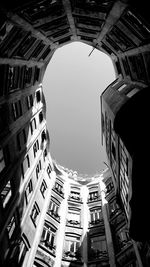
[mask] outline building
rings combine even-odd
[[[120,199],[120,201],[125,212],[129,227],[129,233],[132,238],[137,241],[141,241],[143,245],[148,240],[149,232],[149,219],[147,219],[148,201],[148,189],[149,181],[141,182],[141,179],[145,177],[146,171],[143,167],[147,161],[144,156],[145,146],[139,142],[148,137],[144,130],[144,126],[148,118],[148,106],[147,99],[149,92],[149,88],[144,84],[137,82],[133,82],[123,79],[118,78],[108,86],[101,96],[101,107],[102,129],[102,141],[105,146],[108,160],[112,175],[116,193]],[[138,206],[142,209],[142,216],[139,216]],[[146,105],[141,107],[141,100]]]
[[[104,171],[98,176],[85,179],[76,174],[66,171],[65,169],[55,165],[56,175],[54,185],[52,189],[43,229],[34,262],[34,266],[60,266],[64,267],[71,266],[87,266],[91,267],[108,266],[143,266],[139,264],[141,260],[137,246],[129,236],[126,217],[120,206],[117,204],[115,191],[111,175],[108,169]]]
[[[26,90],[21,94],[15,91],[7,103],[3,104],[3,107],[7,105],[7,113],[4,114],[4,108],[3,110],[3,114],[7,122],[5,135],[1,134],[1,142],[2,146],[0,151],[1,157],[1,165],[0,173],[1,182],[0,199],[1,241],[0,245],[1,249],[1,263],[6,257],[8,260],[7,264],[12,264],[12,266],[17,266],[17,262],[12,263],[12,257],[18,261],[18,252],[20,256],[19,261],[21,265],[23,254],[30,248],[34,248],[38,234],[37,222],[40,228],[40,224],[47,208],[47,204],[45,198],[50,192],[50,187],[51,185],[49,176],[52,175],[52,161],[48,152],[49,150],[49,138],[46,127],[45,112],[45,104],[42,87],[34,85],[31,90]],[[23,250],[21,255],[18,250]]]
[[[43,230],[49,217],[47,213],[50,203],[50,196],[56,197],[53,187],[58,173],[49,152],[50,143],[49,134],[46,127],[46,109],[42,85],[43,78],[46,67],[57,48],[74,41],[81,41],[109,55],[113,62],[116,73],[116,81],[106,89],[103,95],[103,112],[106,111],[105,126],[106,147],[112,173],[111,173],[117,197],[120,201],[126,217],[127,223],[130,223],[130,236],[138,242],[138,250],[135,243],[134,248],[136,255],[136,260],[140,266],[139,249],[144,267],[149,265],[149,244],[150,234],[149,227],[150,223],[147,215],[149,199],[148,158],[146,152],[149,144],[148,111],[150,73],[149,69],[150,63],[150,22],[148,1],[120,0],[104,0],[100,1],[94,0],[60,0],[14,1],[2,0],[0,4],[0,252],[0,262],[2,266],[28,266],[37,265],[38,251],[43,251],[39,242]],[[62,254],[63,258],[57,257],[58,249],[53,247],[53,255],[51,263],[57,258],[57,264],[65,264],[69,262],[67,254]],[[110,264],[109,259],[117,247],[113,247],[105,253],[105,265]],[[82,252],[84,262],[92,266],[92,256]],[[70,229],[69,222],[67,226],[59,222],[59,216],[53,231],[55,236],[59,224],[66,229]],[[84,236],[82,231],[86,231],[82,224],[77,224],[75,229],[79,228],[78,239]],[[76,217],[80,210],[86,211],[82,206],[84,202],[79,202],[74,211]],[[60,171],[61,181],[59,186],[65,184],[70,188]],[[63,198],[59,196],[55,205],[59,207]],[[113,261],[121,265],[125,264],[112,256]],[[69,194],[65,192],[64,199],[67,203]],[[109,226],[111,235],[116,235]],[[84,246],[85,251],[87,242],[85,237]],[[67,234],[66,244],[70,240]],[[93,244],[98,242],[91,238]],[[74,239],[81,244],[82,240]],[[77,263],[81,265],[81,257]],[[95,207],[89,204],[89,209]],[[125,164],[123,163],[125,155]]]

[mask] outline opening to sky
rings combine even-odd
[[[100,96],[107,86],[116,78],[112,61],[106,54],[95,49],[89,57],[92,47],[80,42],[74,42],[57,49],[52,58],[46,70],[43,81],[43,87],[46,101],[47,111],[46,115],[47,125],[49,131],[51,143],[50,148],[51,157],[56,160],[58,164],[78,172],[78,174],[85,176],[90,176],[99,173],[102,169],[106,168],[104,162],[107,162],[105,149],[101,144],[101,129]]]

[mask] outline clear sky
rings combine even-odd
[[[92,47],[80,42],[74,42],[56,50],[46,70],[43,82],[43,86],[47,108],[47,124],[51,140],[50,151],[52,158],[56,160],[61,165],[79,173],[81,175],[88,175],[90,176],[96,174],[101,170],[105,168],[103,161],[107,162],[105,150],[101,145],[101,125],[100,102],[100,96],[103,91],[115,78],[114,68],[111,59],[105,54],[95,49],[92,54],[88,56],[92,49]]]

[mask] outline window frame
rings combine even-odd
[[[2,202],[3,208],[5,208],[10,200],[12,195],[11,181],[9,180],[8,180],[6,185],[4,187],[0,194]],[[9,182],[9,186],[7,186],[8,184]],[[5,194],[2,194],[3,193]]]
[[[30,179],[25,190],[25,194],[26,204],[27,206],[29,202],[33,191],[33,185],[32,178],[30,178]]]
[[[47,189],[47,185],[45,179],[43,179],[43,180],[40,187],[40,191],[43,197],[44,199],[45,197],[45,195],[44,195]]]
[[[4,149],[0,148],[0,174],[6,166],[5,158],[4,153]]]
[[[31,211],[30,217],[35,227],[37,226],[37,221],[40,213],[40,209],[36,201],[35,201]]]

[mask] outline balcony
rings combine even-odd
[[[116,209],[111,209],[110,212],[110,220],[113,219],[122,213],[122,210],[119,208],[114,208]]]
[[[70,251],[65,251],[64,249],[63,254],[63,260],[72,261],[78,262],[82,262],[82,260],[81,253],[78,251],[74,252]]]
[[[64,198],[64,192],[61,190],[55,187],[53,189],[54,193],[55,192],[60,196],[63,198]]]
[[[100,226],[104,226],[104,224],[103,220],[97,219],[97,220],[89,222],[89,227]]]
[[[77,227],[81,227],[81,223],[79,221],[75,220],[67,220],[66,223],[67,226]]]
[[[80,196],[70,195],[68,199],[68,201],[82,202],[82,198]]]
[[[96,196],[92,198],[89,198],[87,202],[90,203],[91,202],[100,201],[101,199],[101,197],[100,196]]]
[[[46,262],[48,265],[53,267],[55,262],[53,258],[52,260],[52,257],[48,256],[42,251],[38,248],[36,255],[35,261],[41,263]]]
[[[58,222],[60,222],[60,216],[52,210],[48,210],[48,212],[47,213],[54,219]]]
[[[113,187],[110,191],[106,191],[106,200],[109,201],[114,197],[115,193],[115,191]]]
[[[111,212],[110,218],[110,222],[111,226],[113,226],[115,228],[119,227],[117,226],[121,227],[120,226],[125,224],[126,222],[126,218],[123,212],[119,209],[115,210],[112,214]]]
[[[129,241],[124,241],[120,243],[120,247],[119,247],[117,252],[116,250],[116,259],[120,267],[121,266],[125,266],[129,261],[130,263],[131,258],[133,260],[135,257],[135,253],[132,242],[131,240],[127,240]]]
[[[41,240],[40,242],[40,246],[39,244],[40,248],[41,248],[45,250],[47,251],[45,252],[50,252],[50,254],[55,255],[56,250],[56,246],[51,244],[52,243],[47,240]]]

